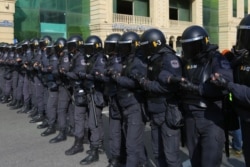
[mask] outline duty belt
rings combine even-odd
[[[207,108],[207,104],[208,102],[203,100],[191,99],[185,99],[183,102],[186,104],[190,104],[198,106],[202,108]]]

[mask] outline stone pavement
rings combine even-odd
[[[65,141],[60,143],[52,144],[48,143],[50,139],[57,135],[53,135],[45,137],[41,137],[40,135],[45,129],[40,130],[35,127],[38,125],[29,123],[30,118],[27,118],[27,114],[17,114],[15,110],[9,110],[5,104],[0,104],[0,167],[78,167],[83,166],[78,163],[86,156],[85,152],[89,146],[84,144],[85,151],[81,153],[71,156],[65,156],[64,151],[71,147],[74,141],[74,138],[70,137]],[[101,154],[99,162],[94,163],[88,166],[91,167],[106,167],[108,163],[107,162],[107,157],[109,156],[109,152],[107,143],[108,137],[108,118],[107,109],[104,109],[104,128],[106,133],[105,138],[105,142],[106,154]],[[228,160],[224,155],[223,159],[223,163],[222,167],[244,167],[244,162],[243,158],[238,158],[231,156]],[[150,139],[150,128],[147,124],[145,131],[145,144],[147,148],[150,159],[151,166],[154,167],[154,162],[151,150]],[[188,159],[187,149],[185,147],[181,149],[181,154],[183,163],[183,167],[191,167],[190,163]]]

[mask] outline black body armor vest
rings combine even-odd
[[[247,86],[250,86],[250,58],[248,57],[243,59],[241,65],[240,65],[235,68],[234,69],[234,82],[239,84],[243,84]]]

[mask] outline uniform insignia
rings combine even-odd
[[[173,68],[179,68],[180,66],[178,61],[176,60],[171,60],[170,63]]]
[[[83,58],[81,61],[81,65],[86,65],[85,60]]]
[[[220,60],[222,61],[219,63],[221,63],[221,67],[224,69],[230,69],[230,65],[228,61],[224,60]]]
[[[65,57],[64,60],[65,63],[69,62],[69,61],[68,57]]]
[[[147,68],[149,69],[148,70],[152,71],[153,69],[153,67],[151,66]]]
[[[102,59],[101,57],[100,62],[101,64],[105,64],[103,57]]]

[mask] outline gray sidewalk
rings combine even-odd
[[[15,110],[10,110],[4,104],[0,104],[0,167],[80,167],[79,161],[83,159],[86,155],[85,150],[86,152],[89,146],[84,144],[85,151],[83,153],[79,153],[75,155],[71,156],[65,156],[64,151],[71,147],[74,141],[74,138],[70,137],[65,141],[60,143],[52,144],[51,145],[48,141],[56,135],[52,135],[47,137],[41,137],[40,135],[45,129],[40,130],[35,127],[38,125],[29,123],[30,118],[27,118],[27,114],[17,114]],[[109,152],[107,143],[108,137],[108,121],[107,112],[104,108],[104,128],[106,133],[105,138],[105,142],[106,154],[100,154],[100,161],[88,166],[91,167],[106,167],[108,163],[107,157]],[[243,158],[238,158],[231,156],[228,160],[224,155],[223,160],[223,167],[244,167],[244,163]],[[151,165],[154,166],[151,149],[150,140],[150,128],[148,125],[145,130],[145,144],[147,148],[150,159]],[[188,159],[188,156],[186,148],[181,148],[182,152],[181,154],[184,167],[190,167],[190,163]]]

